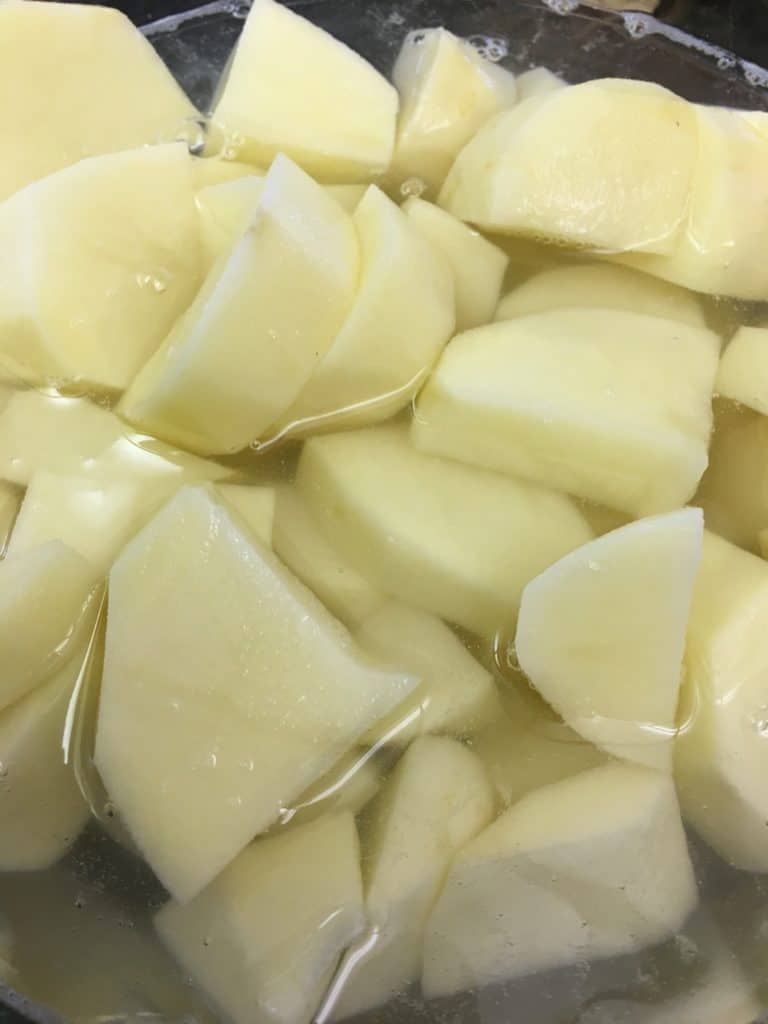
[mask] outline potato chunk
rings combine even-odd
[[[764,415],[768,415],[768,327],[741,327],[729,343],[721,359],[715,383],[715,390],[721,396],[747,406]]]

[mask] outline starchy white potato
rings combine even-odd
[[[516,77],[517,99],[519,103],[533,96],[555,91],[564,88],[567,83],[544,66],[532,68]]]
[[[721,358],[715,383],[715,390],[717,394],[751,408],[764,415],[768,415],[768,327],[747,327],[741,326],[731,340]]]
[[[272,546],[272,533],[276,496],[274,488],[269,487],[220,483],[216,489],[228,505],[235,511],[262,542],[268,546]]]

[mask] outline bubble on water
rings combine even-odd
[[[207,119],[197,117],[185,119],[176,135],[176,141],[180,141],[186,144],[191,155],[196,156],[202,155],[205,149],[208,131],[208,124]]]
[[[416,197],[420,197],[426,189],[426,184],[420,177],[412,176],[403,181],[400,187],[400,193],[405,198]]]
[[[143,290],[150,290],[160,295],[168,289],[168,276],[162,272],[138,272],[136,275],[136,281],[139,287]]]
[[[556,14],[567,15],[573,13],[580,4],[580,0],[544,0],[544,4]]]
[[[477,52],[482,57],[495,64],[509,55],[509,49],[507,41],[501,37],[494,37],[476,34],[468,37],[467,41]]]
[[[630,13],[624,15],[624,21],[625,27],[629,35],[634,38],[641,38],[647,34],[649,25],[648,20],[645,16],[637,14]]]
[[[228,12],[235,18],[239,20],[245,20],[250,12],[251,4],[250,0],[233,0],[228,6]]]
[[[765,70],[754,65],[743,65],[744,71],[744,77],[748,84],[762,88],[768,88],[768,74]]]
[[[83,909],[86,905],[86,900],[85,896],[80,892],[76,897],[74,901],[74,905],[76,909]]]
[[[727,70],[733,68],[736,63],[735,59],[732,57],[724,54],[719,57],[717,61],[717,66],[719,70]]]
[[[587,564],[590,571],[597,572],[601,570],[601,565],[597,560],[589,559]]]
[[[428,30],[422,29],[411,31],[407,36],[406,41],[409,45],[422,45],[427,38]]]
[[[103,813],[106,818],[111,819],[115,817],[116,810],[114,804],[109,800],[105,802],[103,809]]]
[[[8,776],[8,766],[4,762],[0,761],[0,781],[5,780]]]

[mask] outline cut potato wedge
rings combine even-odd
[[[341,1019],[382,1004],[418,980],[421,976],[423,935],[426,919],[437,897],[453,856],[492,820],[494,809],[493,791],[477,758],[462,745],[448,738],[422,737],[411,746],[366,814],[361,830],[367,917],[376,934],[369,951],[352,966],[333,1011],[334,1019]]]
[[[519,103],[533,96],[545,94],[556,91],[565,87],[567,83],[551,71],[544,67],[535,67],[521,74],[516,77],[517,97]]]
[[[427,241],[403,213],[379,188],[371,185],[353,215],[361,256],[360,277],[354,302],[340,330],[294,402],[274,428],[274,432],[308,433],[338,420],[346,427],[364,425],[388,419],[409,403],[456,326],[453,276],[446,258]]]
[[[515,103],[517,93],[514,75],[482,57],[472,45],[442,28],[413,31],[404,40],[393,70],[393,79],[400,95],[401,106],[391,176],[396,185],[412,177],[422,180],[429,196],[437,193],[456,156],[475,133],[491,116]]]
[[[294,487],[282,486],[277,494],[273,535],[273,545],[276,552],[285,563],[319,598],[334,615],[350,626],[358,624],[385,601],[384,595],[353,567],[325,537],[311,509]]]
[[[697,890],[671,778],[635,765],[606,765],[532,792],[514,805],[459,853],[427,926],[422,987],[426,997],[440,996],[567,964],[632,952],[674,934],[697,903]]]
[[[4,112],[3,130],[7,156],[0,171],[0,201],[31,183],[90,156],[128,150],[147,144],[170,141],[180,136],[197,113],[145,37],[117,10],[101,6],[9,0],[0,6],[0,95]]]
[[[257,486],[230,484],[219,484],[217,490],[224,500],[242,519],[245,523],[265,545],[272,547],[272,532],[276,497],[274,488]]]
[[[72,655],[98,580],[96,570],[78,554],[59,541],[52,541],[22,554],[10,555],[0,561],[0,711],[17,701],[64,665]]]
[[[493,119],[465,146],[446,179],[439,202],[455,215],[488,230],[522,235],[596,251],[670,252],[683,226],[698,153],[697,123],[693,106],[654,83],[619,79],[602,79],[533,96]]]
[[[424,733],[441,733],[462,737],[475,733],[501,712],[491,675],[468,651],[451,629],[435,615],[395,602],[389,602],[365,618],[354,636],[365,650],[419,677],[422,681],[409,697],[389,716],[379,722],[367,738],[371,743],[385,733],[398,745]]]
[[[297,487],[314,512],[326,537],[352,564],[383,592],[487,636],[514,620],[523,586],[533,577],[564,554],[590,539],[592,535],[576,505],[567,497],[459,463],[422,454],[410,445],[406,428],[388,427],[313,438],[305,443],[297,474]]]
[[[351,219],[325,191],[286,157],[277,157],[267,176],[253,222],[229,256],[216,263],[197,297],[152,359],[146,364],[121,403],[120,412],[131,424],[202,454],[235,452],[253,441],[291,405],[334,340],[351,306],[358,273],[358,247]],[[296,299],[297,282],[301,282],[301,302]],[[257,0],[260,7],[272,0]]]
[[[0,368],[36,384],[50,380],[83,382],[92,388],[120,391],[127,387],[195,294],[203,275],[202,252],[194,200],[196,161],[182,144],[143,148],[84,160],[23,190],[0,207]]]
[[[74,656],[53,677],[0,714],[0,871],[42,871],[54,864],[78,836],[89,815],[89,809],[81,794],[71,765],[64,764],[62,740],[69,701],[80,670],[80,656]]]
[[[768,734],[768,660],[765,655],[764,636],[768,623],[768,568],[764,561],[709,533],[705,537],[702,564],[694,593],[686,652],[687,679],[686,684],[690,720],[683,725],[676,746],[676,778],[684,816],[723,858],[739,868],[755,871],[768,871],[768,850],[765,839],[768,799],[762,782],[768,765],[766,738]]]
[[[365,925],[357,832],[351,814],[331,815],[250,845],[204,892],[187,905],[170,903],[155,917],[156,928],[167,947],[222,1014],[237,1024],[311,1024],[342,951],[361,933]]]
[[[543,572],[524,589],[514,645],[520,665],[538,691],[575,731],[611,754],[670,771],[688,614],[702,548],[703,518],[700,509],[685,509],[632,523],[585,545]]]
[[[507,294],[499,304],[495,320],[506,320],[521,316],[571,308],[614,310],[652,315],[701,327],[705,326],[705,319],[699,301],[688,292],[652,277],[627,268],[605,264],[585,264],[557,267],[537,273]]]
[[[105,658],[95,760],[106,788],[138,847],[168,890],[182,902],[194,896],[258,833],[275,821],[281,812],[414,688],[418,679],[379,668],[362,656],[346,631],[253,534],[243,529],[205,489],[187,488],[180,492],[125,549],[111,572]]]
[[[359,181],[386,170],[393,150],[398,99],[395,88],[358,54],[281,3],[270,0],[255,0],[243,27],[222,92],[214,110],[214,118],[230,136],[230,146],[240,159],[266,166],[279,152],[287,155],[316,177],[333,181]],[[295,74],[295,68],[302,68],[301,77]]]
[[[503,251],[466,225],[435,205],[412,196],[403,206],[404,211],[426,239],[446,257],[453,275],[456,310],[456,330],[461,331],[487,322],[492,319],[498,302],[502,283],[509,260]]]
[[[741,327],[729,343],[721,359],[715,383],[715,389],[717,394],[751,408],[764,415],[768,415],[768,327]]]
[[[609,310],[567,309],[488,325],[459,335],[448,345],[417,403],[411,436],[418,449],[523,477],[638,517],[681,507],[691,497],[706,466],[711,422],[711,395],[719,353],[719,338],[710,331],[657,317]]]

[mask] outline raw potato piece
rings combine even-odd
[[[185,901],[195,895],[257,834],[278,819],[279,812],[328,769],[379,719],[410,693],[418,680],[380,669],[362,657],[346,631],[258,540],[242,528],[203,488],[187,488],[180,492],[125,549],[111,572],[105,656],[95,761],[119,814],[150,865],[175,898]]]
[[[618,311],[567,309],[487,325],[456,337],[447,347],[418,401],[412,428],[413,442],[422,450],[520,476],[636,516],[671,510],[685,504],[694,492],[706,465],[711,422],[711,394],[719,353],[719,339],[713,332],[656,317]]]
[[[534,96],[490,121],[460,153],[440,193],[440,204],[457,216],[487,230],[529,236],[597,251],[640,251],[663,254],[673,248],[684,221],[698,150],[694,107],[654,83],[605,78]]]
[[[242,30],[221,96],[214,110],[214,119],[236,138],[237,157],[265,166],[280,152],[301,164],[310,173],[325,180],[350,181],[365,179],[386,169],[392,156],[398,100],[395,89],[367,61],[333,37],[275,0],[255,0]]]
[[[357,426],[386,420],[408,404],[451,335],[455,324],[454,280],[444,256],[427,242],[400,209],[377,187],[371,186],[353,214],[361,255],[360,278],[354,303],[340,330],[293,405],[284,414],[276,430],[294,425],[291,433],[305,433],[338,419],[346,426]]]
[[[372,743],[383,734],[390,733],[394,743],[403,743],[423,733],[444,733],[461,737],[471,734],[494,718],[500,711],[492,676],[467,650],[450,628],[433,614],[390,601],[365,619],[354,636],[361,646],[375,655],[420,677],[421,682],[406,701],[389,716],[378,723],[368,738]]]
[[[507,294],[499,304],[495,320],[506,320],[521,316],[570,308],[611,309],[658,316],[673,321],[680,321],[694,326],[705,327],[705,320],[699,301],[688,292],[647,275],[622,267],[605,264],[590,264],[557,267],[537,273]]]
[[[90,156],[127,150],[146,144],[174,140],[196,112],[149,43],[121,12],[110,8],[61,3],[7,1],[0,6],[0,101],[3,111],[3,135],[6,155],[0,173],[0,201],[28,184]]]
[[[521,102],[535,95],[540,95],[556,91],[565,87],[567,83],[545,67],[535,67],[521,74],[516,77],[517,100]]]
[[[19,509],[21,493],[12,485],[0,479],[0,557],[5,553],[10,535]]]
[[[227,504],[232,507],[259,539],[267,546],[272,546],[272,532],[276,497],[274,488],[231,484],[219,484],[217,489]]]
[[[426,921],[454,855],[493,819],[494,807],[493,793],[479,760],[456,740],[424,736],[411,746],[366,814],[362,827],[362,860],[364,868],[366,909],[369,922],[377,932],[369,953],[352,967],[334,1010],[334,1019],[344,1018],[385,1003],[421,976],[423,933]]]
[[[351,305],[358,274],[358,250],[351,219],[325,191],[286,157],[277,157],[268,174],[252,224],[230,254],[215,265],[197,297],[154,356],[143,369],[121,403],[121,415],[142,429],[203,454],[235,452],[253,441],[290,406],[333,341]],[[256,0],[260,7],[273,0]]]
[[[121,391],[127,386],[193,297],[203,276],[202,253],[194,201],[196,160],[182,143],[138,149],[84,160],[25,189],[0,206],[0,368],[37,384],[50,379],[85,382],[95,388]]]
[[[456,308],[456,330],[460,331],[485,323],[492,318],[497,305],[508,259],[505,253],[482,236],[440,208],[416,197],[411,197],[403,206],[403,210],[428,241],[446,257],[453,273]]]
[[[183,969],[204,990],[221,1013],[236,1024],[311,1024],[342,951],[361,933],[365,925],[357,832],[351,814],[332,815],[249,845],[211,885],[187,905],[167,904],[155,919],[158,932]]]
[[[273,545],[276,552],[285,563],[320,599],[333,614],[350,626],[356,625],[383,603],[386,598],[344,558],[325,537],[310,508],[294,487],[284,486],[278,491],[273,532]]]
[[[297,487],[315,513],[326,537],[354,566],[384,592],[486,636],[514,619],[524,584],[564,554],[591,539],[592,534],[575,504],[567,497],[459,463],[422,454],[410,446],[406,428],[390,427],[313,438],[305,443],[297,473]]]
[[[413,176],[423,181],[430,196],[436,193],[460,150],[491,116],[514,104],[516,97],[515,79],[511,73],[482,57],[472,45],[442,28],[411,32],[404,41],[393,71],[393,79],[400,95],[401,104],[391,177],[399,183]]]
[[[27,871],[44,870],[56,862],[77,837],[89,815],[89,810],[80,792],[71,766],[64,763],[62,740],[69,701],[80,670],[80,657],[76,656],[50,680],[0,714],[0,825],[0,871]]]
[[[764,561],[711,534],[706,534],[701,568],[694,593],[686,650],[687,686],[692,716],[682,729],[676,745],[676,779],[684,816],[726,861],[749,871],[768,871],[768,846],[765,833],[768,816],[768,799],[763,782],[768,765],[765,735],[768,730],[768,664],[763,643],[768,622],[768,567]]]
[[[427,927],[422,985],[426,997],[440,996],[559,966],[636,951],[674,934],[697,903],[697,891],[671,778],[636,765],[606,765],[532,792],[512,807],[459,853]]]
[[[519,664],[538,691],[575,731],[613,755],[670,771],[687,622],[702,547],[703,519],[700,509],[687,509],[635,522],[595,540],[562,559],[529,584],[523,593],[514,644]]]
[[[0,560],[0,710],[9,706],[42,682],[72,656],[73,644],[92,597],[97,578],[95,571],[84,559],[59,541],[53,541],[30,551]]]
[[[715,383],[715,390],[719,395],[747,406],[764,415],[768,415],[768,327],[741,327],[730,342],[721,359]]]

